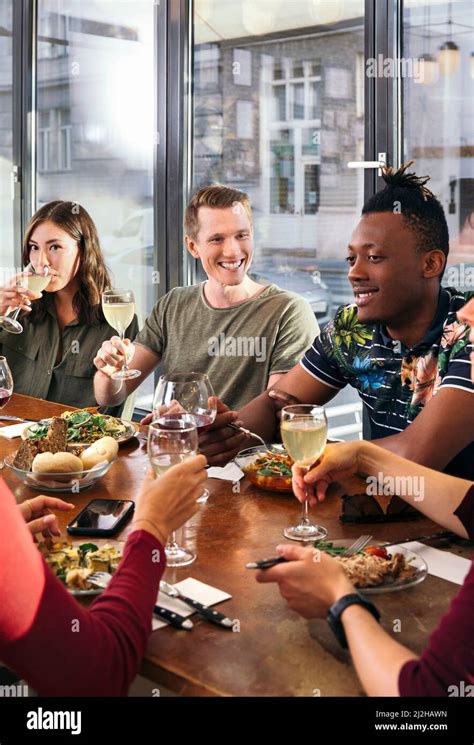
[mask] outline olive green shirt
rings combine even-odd
[[[81,408],[96,405],[93,387],[93,378],[96,371],[93,360],[103,342],[117,333],[106,321],[96,326],[87,325],[75,320],[65,326],[61,334],[58,325],[53,297],[50,293],[46,293],[47,311],[45,318],[34,325],[27,314],[19,318],[24,330],[21,334],[12,334],[0,329],[0,351],[6,358],[13,375],[14,392],[71,406]],[[127,338],[133,339],[138,331],[138,324],[136,316],[127,330]],[[118,415],[123,406],[111,408],[103,412]],[[55,364],[61,338],[62,344],[62,357],[59,363]]]
[[[217,396],[233,409],[238,409],[265,390],[270,375],[289,371],[300,360],[319,332],[317,321],[308,303],[298,295],[283,290],[273,284],[268,285],[260,294],[230,308],[213,308],[205,298],[203,285],[175,288],[160,299],[134,341],[161,356],[163,373],[196,371],[207,373]]]

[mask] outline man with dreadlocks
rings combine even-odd
[[[469,327],[457,320],[456,313],[474,294],[440,287],[449,249],[449,234],[444,211],[439,201],[425,185],[429,178],[406,172],[412,161],[396,171],[387,167],[383,174],[385,187],[366,202],[347,249],[348,277],[355,295],[355,303],[342,306],[298,364],[272,389],[268,390],[241,409],[239,415],[245,426],[268,441],[275,437],[278,409],[296,399],[303,403],[325,404],[348,384],[356,388],[363,402],[370,424],[370,439],[377,439],[378,445],[421,464],[474,480],[474,387],[470,379]],[[218,464],[227,461],[243,443],[243,435],[222,427],[201,437],[200,447],[211,463]]]

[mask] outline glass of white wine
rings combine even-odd
[[[316,405],[299,404],[283,407],[281,414],[281,436],[286,449],[297,465],[308,470],[324,451],[327,440],[327,420],[324,408]],[[311,523],[308,514],[308,503],[306,499],[303,504],[302,513],[299,524],[285,529],[282,534],[290,540],[309,541],[324,538],[327,534],[326,528]]]
[[[19,286],[37,293],[42,293],[51,280],[51,276],[48,266],[36,267],[30,262],[25,268],[23,273],[18,278],[18,282]],[[18,307],[12,316],[0,316],[0,327],[10,333],[18,334],[23,332],[23,327],[17,319],[22,308]]]
[[[129,290],[112,289],[105,291],[102,295],[102,308],[106,320],[117,332],[122,340],[125,338],[125,332],[133,320],[135,312],[135,301],[133,291]],[[112,378],[121,380],[132,379],[141,376],[141,371],[134,369],[129,369],[126,360],[122,368],[111,375]]]
[[[165,415],[149,425],[148,438],[148,455],[152,468],[158,477],[163,474],[172,466],[180,463],[198,453],[198,435],[196,425],[185,420],[169,417]],[[165,549],[167,560],[167,566],[172,567],[188,566],[196,559],[196,554],[177,543],[175,530],[168,539]]]

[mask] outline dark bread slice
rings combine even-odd
[[[53,417],[50,425],[46,439],[47,439],[49,445],[48,449],[50,453],[63,452],[67,450],[67,421],[60,417]]]
[[[13,461],[14,466],[22,470],[31,471],[32,463],[34,458],[39,451],[39,447],[37,442],[32,442],[25,439],[21,444],[17,452]]]

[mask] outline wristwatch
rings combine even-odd
[[[341,618],[343,611],[348,607],[355,604],[360,605],[369,611],[378,622],[380,619],[380,613],[374,604],[358,593],[352,593],[344,596],[331,606],[327,615],[327,621],[329,625],[343,649],[348,649],[347,641]]]

